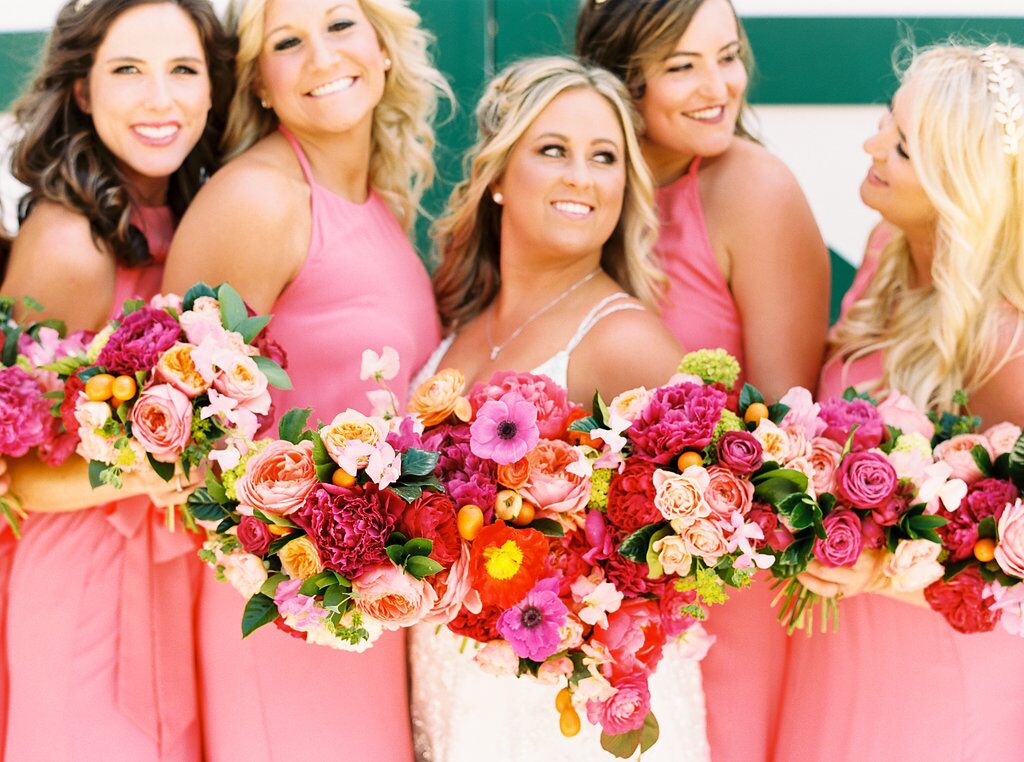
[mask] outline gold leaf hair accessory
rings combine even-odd
[[[1014,156],[1018,154],[1021,140],[1024,136],[1024,104],[1015,87],[1015,81],[1008,56],[993,44],[977,52],[978,58],[988,71],[988,91],[996,96],[996,102],[993,112],[994,119],[1002,126],[1002,149],[1007,155]]]

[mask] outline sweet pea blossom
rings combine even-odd
[[[764,532],[757,523],[745,521],[743,515],[737,511],[732,514],[728,523],[721,522],[722,528],[727,532],[731,531],[727,539],[727,548],[730,553],[738,549],[742,551],[740,556],[734,562],[734,567],[739,569],[755,567],[761,569],[768,569],[774,562],[774,556],[770,554],[758,553],[751,544],[751,540],[764,540]]]
[[[966,482],[958,478],[949,478],[953,473],[953,468],[947,463],[943,461],[938,461],[924,468],[924,480],[919,489],[917,501],[926,503],[926,512],[932,514],[938,511],[940,504],[949,512],[955,512],[959,507],[968,490]]]
[[[371,349],[365,349],[362,354],[361,362],[360,379],[365,381],[372,378],[377,381],[388,381],[394,379],[398,374],[400,366],[399,354],[393,347],[385,346],[379,355]]]
[[[610,453],[618,453],[622,451],[628,440],[621,434],[632,425],[632,420],[628,419],[616,409],[611,408],[607,428],[596,428],[589,433],[591,437],[602,439]]]
[[[624,597],[611,582],[604,581],[597,583],[587,577],[580,576],[570,587],[575,601],[583,606],[578,613],[579,619],[590,625],[608,626],[607,614],[618,610]]]
[[[811,392],[805,388],[798,386],[790,389],[780,400],[780,404],[787,405],[789,409],[783,418],[781,424],[783,428],[800,430],[808,440],[821,435],[827,426],[819,417],[820,405],[814,402]]]

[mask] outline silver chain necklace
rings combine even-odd
[[[529,324],[562,301],[579,288],[588,282],[600,272],[602,268],[598,267],[571,285],[548,303],[532,314],[515,329],[504,341],[496,345],[493,340],[492,333],[493,310],[488,311],[485,327],[487,340],[490,347],[490,358],[493,362],[505,347],[519,335]]]

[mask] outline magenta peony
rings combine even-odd
[[[21,368],[14,366],[0,369],[0,456],[22,457],[32,448],[44,443],[52,431],[49,401],[42,396],[42,391],[36,379]]]
[[[572,407],[568,399],[566,391],[547,376],[527,373],[517,373],[510,371],[499,371],[492,375],[487,384],[476,384],[471,391],[469,399],[475,412],[487,401],[499,399],[509,392],[515,392],[532,404],[537,412],[537,424],[540,438],[558,439],[564,434]]]
[[[957,510],[951,512],[946,510],[944,506],[940,507],[939,515],[945,517],[949,523],[938,528],[944,547],[950,552],[950,560],[959,561],[973,556],[973,548],[978,539],[978,524],[983,518],[994,517],[997,521],[1005,509],[1017,499],[1018,493],[1015,487],[1009,482],[992,478],[979,480],[972,484]]]
[[[835,476],[835,491],[838,498],[856,508],[865,509],[883,508],[894,495],[897,485],[897,477],[895,471],[884,455],[876,452],[853,452],[843,459]]]
[[[156,384],[146,388],[140,393],[129,414],[133,436],[147,453],[159,462],[174,463],[190,442],[193,409],[191,401],[179,390],[168,384]]]
[[[495,485],[497,464],[493,461],[477,457],[470,450],[470,431],[468,425],[463,424],[456,426],[439,426],[423,434],[423,448],[439,452],[438,472],[448,494],[457,508],[470,503],[483,508],[487,521],[493,516],[493,506],[497,490]]]
[[[660,388],[654,392],[649,402],[627,431],[637,455],[661,465],[671,462],[686,448],[702,448],[708,445],[727,401],[727,394],[713,387],[687,383]]]
[[[156,366],[162,354],[177,342],[181,329],[177,321],[165,310],[143,307],[123,318],[119,327],[115,330],[97,358],[97,364],[114,373],[133,374],[138,371],[148,371]]]
[[[848,401],[839,398],[835,398],[821,404],[820,417],[827,425],[823,435],[843,446],[855,424],[857,428],[853,441],[853,449],[860,450],[876,447],[881,443],[885,433],[883,422],[877,408],[868,401],[858,398]]]
[[[821,563],[829,567],[852,566],[857,560],[861,552],[863,544],[861,522],[854,510],[838,509],[826,516],[823,521],[827,536],[826,540],[814,539],[813,554]]]

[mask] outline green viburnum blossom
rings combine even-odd
[[[613,469],[599,468],[593,471],[591,477],[591,490],[588,508],[594,510],[604,511],[607,505],[609,485],[613,474]]]
[[[691,352],[684,356],[678,367],[677,372],[690,374],[698,376],[707,383],[719,383],[727,388],[731,388],[735,384],[740,372],[740,366],[737,360],[725,350],[719,349],[703,349]]]
[[[715,447],[718,441],[723,434],[728,431],[741,431],[746,429],[742,420],[734,413],[727,409],[723,409],[720,419],[714,430],[711,443],[711,447]]]
[[[232,500],[237,500],[236,485],[237,480],[245,473],[247,463],[254,455],[263,450],[269,445],[272,440],[268,439],[264,439],[251,443],[248,452],[241,456],[239,463],[233,468],[223,472],[222,477],[222,483],[228,498]]]

